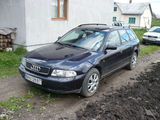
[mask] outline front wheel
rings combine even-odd
[[[130,70],[132,70],[136,67],[137,63],[137,58],[138,56],[136,52],[135,51],[132,55],[132,57],[131,57],[129,65],[126,67]]]
[[[142,44],[146,45],[146,42],[144,41],[142,41]]]
[[[81,91],[81,95],[85,97],[89,97],[95,94],[95,92],[96,92],[99,85],[100,78],[100,74],[98,70],[94,68],[92,68],[87,74],[84,80]]]

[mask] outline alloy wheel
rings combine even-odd
[[[98,74],[95,73],[93,74],[89,77],[88,86],[88,92],[93,93],[96,91],[99,83],[99,78]]]

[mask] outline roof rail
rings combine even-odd
[[[107,26],[107,24],[100,24],[96,23],[93,23],[89,24],[82,24],[77,27],[88,26],[92,25],[103,26]]]

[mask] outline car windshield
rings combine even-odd
[[[160,28],[152,28],[148,31],[153,32],[155,32],[160,33]]]
[[[78,47],[90,50],[94,50],[97,51],[101,46],[103,42],[105,36],[105,32],[101,32],[92,30],[87,30],[75,29],[71,31],[65,35],[57,41],[59,44],[68,45],[75,47]]]

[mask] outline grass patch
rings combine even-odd
[[[143,56],[151,53],[155,51],[160,50],[160,46],[148,45],[150,46],[148,46],[141,48],[140,55],[141,56]]]
[[[19,73],[18,68],[16,67],[12,67],[6,68],[8,67],[1,69],[0,70],[0,78],[3,78],[11,75],[15,75]]]
[[[33,107],[33,104],[29,101],[34,97],[41,97],[38,99],[42,99],[45,106],[46,105],[50,103],[50,102],[54,102],[56,97],[58,97],[58,95],[52,93],[48,93],[40,89],[35,88],[31,88],[33,89],[28,90],[27,94],[26,94],[21,97],[11,97],[9,100],[5,101],[0,101],[0,108],[4,108],[8,110],[15,111],[19,110],[23,108],[27,110],[25,111],[31,112]]]
[[[160,19],[156,18],[155,17],[152,21],[152,27],[155,26],[160,26]]]
[[[147,30],[145,29],[133,29],[135,33],[142,44],[142,37],[145,32],[147,32]]]
[[[4,77],[9,75],[13,75],[18,73],[18,69],[17,69],[20,63],[21,59],[21,57],[25,54],[26,54],[27,51],[25,49],[21,48],[17,48],[15,51],[9,52],[7,52],[3,51],[5,52],[0,52],[0,64],[1,62],[0,67],[0,77]]]

